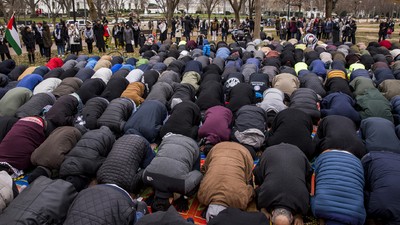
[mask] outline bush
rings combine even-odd
[[[230,11],[226,11],[225,14],[226,15],[231,15],[231,12]]]

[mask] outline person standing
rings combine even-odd
[[[287,25],[286,18],[282,18],[282,21],[280,23],[279,34],[280,32],[280,38],[281,42],[282,40],[286,40],[287,32],[288,31],[287,27],[288,29]]]
[[[205,39],[207,39],[209,26],[207,20],[204,19],[200,24],[200,32],[203,36],[204,34]]]
[[[335,18],[332,24],[332,40],[334,44],[338,43],[340,39],[340,28],[339,19],[337,18]]]
[[[25,27],[25,29],[22,35],[22,39],[24,44],[25,44],[28,55],[29,62],[30,64],[34,64],[35,62],[35,49],[36,41],[35,34],[29,26],[27,27]]]
[[[390,40],[391,36],[391,35],[394,31],[395,24],[392,18],[391,17],[388,23],[388,25],[387,38],[389,38]]]
[[[350,23],[350,33],[348,41],[351,42],[353,43],[351,44],[356,44],[356,38],[355,34],[357,29],[357,25],[355,20],[353,18]]]
[[[5,56],[7,56],[8,59],[12,59],[10,54],[9,49],[7,45],[7,41],[4,37],[4,33],[3,29],[0,29],[0,52],[1,60],[3,61],[5,60]]]
[[[94,34],[95,39],[97,48],[98,48],[99,52],[106,52],[105,49],[105,44],[103,36],[104,34],[104,29],[103,25],[102,25],[100,20],[98,20],[94,26],[93,28]]]
[[[333,29],[333,23],[331,18],[328,18],[324,26],[325,38],[327,40],[329,40],[331,38],[331,34]]]
[[[71,47],[71,53],[74,54],[78,55],[80,50],[80,41],[81,37],[78,28],[73,24],[72,23],[68,31],[69,40]]]
[[[278,16],[277,18],[276,16],[275,21],[275,28],[277,37],[280,37],[280,25],[281,27],[280,22],[281,22]]]
[[[123,37],[124,37],[126,52],[130,53],[134,52],[133,46],[132,42],[134,41],[134,35],[133,31],[131,27],[127,25],[124,30]]]
[[[84,35],[85,41],[87,44],[89,54],[92,54],[93,50],[94,34],[93,30],[89,24],[88,25],[87,23],[86,28],[84,31]]]
[[[43,33],[42,31],[43,40],[43,44],[44,48],[45,56],[47,59],[48,60],[50,60],[51,56],[51,49],[53,42],[51,36],[52,36],[50,30],[50,29],[47,23],[43,26]]]
[[[299,42],[301,38],[304,33],[304,24],[302,18],[298,18],[297,22],[296,23],[296,27],[297,31],[296,34],[296,38]]]
[[[388,28],[388,24],[386,20],[381,20],[381,22],[379,26],[379,31],[378,36],[379,34],[378,42],[382,41],[380,40],[385,40],[386,38]]]
[[[135,48],[138,48],[139,44],[139,39],[140,33],[141,31],[139,26],[138,23],[135,22],[133,25],[133,35]]]
[[[348,21],[347,20],[345,24],[342,28],[342,43],[344,43],[348,40],[350,40],[351,35],[351,31],[350,22]]]
[[[294,17],[292,17],[290,23],[289,21],[289,26],[290,38],[295,38],[297,33],[297,25],[296,18]]]
[[[228,42],[227,41],[227,37],[229,29],[229,22],[227,18],[228,17],[224,17],[224,18],[221,23],[221,29],[222,37],[222,41]]]
[[[110,38],[111,34],[110,30],[108,26],[108,22],[104,22],[106,23],[103,23],[104,32],[103,37],[104,35],[105,46],[108,51],[109,47],[111,40]],[[104,21],[105,16],[103,19]]]
[[[182,36],[182,24],[180,20],[178,20],[176,26],[175,36],[176,38],[176,44],[178,45],[181,40]]]
[[[164,19],[163,19],[159,25],[160,33],[160,39],[161,43],[165,43],[164,42],[167,38],[167,25]]]
[[[175,38],[176,28],[177,22],[177,18],[175,19],[176,18],[172,18],[171,25],[171,36],[170,34],[171,41],[174,36]]]
[[[211,27],[212,41],[217,41],[218,34],[219,24],[217,18],[215,17],[213,21],[211,23]]]
[[[112,35],[114,39],[115,49],[118,49],[120,37],[122,35],[120,26],[118,25],[120,24],[116,24],[113,28],[112,31]]]
[[[56,28],[53,32],[53,37],[55,41],[57,48],[58,57],[64,57],[65,51],[65,41],[66,41],[64,36],[63,35],[62,30],[60,24],[56,24]]]
[[[43,30],[42,23],[38,23],[37,26],[34,23],[32,26],[32,30],[34,31],[36,40],[36,45],[37,43],[39,47],[39,51],[42,57],[45,56],[45,52],[43,40]]]
[[[191,33],[193,28],[193,24],[192,24],[189,16],[186,16],[184,22],[184,36],[185,36],[187,43],[190,39],[190,33]]]

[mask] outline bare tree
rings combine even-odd
[[[133,2],[135,9],[136,14],[139,15],[139,8],[143,9],[145,4],[148,4],[148,0],[133,0]]]
[[[167,22],[168,26],[171,26],[171,22],[174,14],[174,12],[178,5],[180,1],[181,0],[155,0],[157,4],[160,8],[166,17],[167,18]]]
[[[51,0],[42,0],[42,3],[46,5],[49,11],[47,12],[50,13],[52,19],[52,23],[55,24],[58,16],[58,14],[61,10],[61,8],[62,8],[60,3],[58,4],[54,4],[57,3]]]
[[[220,2],[220,0],[202,0],[202,5],[205,7],[208,18],[208,21],[210,25],[210,23],[211,15],[215,8]]]
[[[97,15],[97,11],[93,0],[87,0],[88,5],[89,9],[89,17],[90,17],[92,21],[96,20]]]
[[[249,17],[252,18],[253,16],[253,12],[255,9],[255,4],[256,0],[248,0],[248,1]],[[261,8],[261,5],[260,6]]]
[[[117,22],[118,20],[120,10],[121,11],[122,11],[126,2],[126,0],[111,0],[108,2],[110,7],[114,12],[114,17]]]
[[[228,0],[234,11],[236,23],[237,26],[241,25],[240,24],[240,17],[239,13],[243,4],[244,4],[245,0]]]
[[[36,17],[36,12],[35,14],[36,8],[37,6],[40,1],[41,0],[25,0],[25,4],[27,4],[29,8],[31,13],[31,17]]]
[[[71,10],[72,6],[72,0],[57,0],[57,1],[61,7],[67,14],[68,15],[70,15]],[[50,2],[49,0],[45,0],[45,1]],[[46,2],[45,4],[47,5]]]
[[[180,3],[179,4],[183,6],[185,9],[187,14],[188,12],[189,14],[190,4],[191,6],[194,2],[194,0],[180,0]]]

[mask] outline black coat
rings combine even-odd
[[[256,102],[255,93],[253,88],[250,84],[244,83],[239,83],[232,88],[228,94],[226,100],[229,103],[225,106],[229,109],[235,114],[242,106],[254,104]]]
[[[144,170],[154,157],[155,155],[146,139],[137,135],[124,135],[115,142],[111,151],[103,164],[99,169],[97,173],[97,179],[99,183],[108,184],[115,184],[130,193],[138,193],[143,186],[142,175]]]
[[[96,46],[99,48],[104,48],[105,46],[105,42],[103,37],[104,33],[104,29],[103,25],[99,24],[96,23],[93,27],[94,34],[96,42]]]
[[[43,76],[43,79],[52,78],[60,78],[64,73],[65,72],[63,68],[59,67],[57,68],[55,68],[51,70]]]
[[[171,98],[169,102],[168,101],[168,106],[172,109],[175,105],[182,101],[188,101],[193,102],[195,101],[195,97],[196,91],[194,87],[190,84],[181,84],[177,83],[173,85],[174,93]]]
[[[42,112],[43,108],[48,105],[53,105],[56,100],[55,96],[53,94],[49,93],[39,93],[35,95],[34,95],[24,104],[17,109],[15,116],[19,118],[27,117],[32,116],[39,116]]]
[[[333,77],[335,78],[330,78],[326,80],[325,87],[327,94],[330,94],[336,92],[341,92],[346,94],[353,98],[354,98],[354,95],[351,90],[347,80],[337,77]]]
[[[80,192],[68,211],[68,214],[66,219],[64,225],[117,225],[132,225],[136,220],[136,212],[134,203],[129,195],[118,187],[110,185],[96,185]]]
[[[18,119],[14,117],[0,117],[0,143],[3,139],[11,129],[14,124],[18,121]]]
[[[36,43],[35,34],[32,32],[24,32],[22,36],[22,39],[27,49],[27,50],[31,50],[33,49],[34,51]],[[42,38],[40,39],[44,40]],[[42,42],[43,45],[43,40]]]
[[[322,97],[322,98],[326,96],[326,90],[325,90],[321,80],[319,78],[315,73],[311,73],[311,72],[303,76],[301,76],[299,77],[300,83],[300,87],[303,88],[308,88],[314,90],[318,95]]]
[[[68,182],[59,179],[53,180],[43,176],[40,176],[13,200],[7,208],[0,215],[0,220],[2,224],[62,224],[66,217],[69,206],[71,205],[77,193],[73,186]]]
[[[129,81],[122,76],[119,76],[113,75],[109,81],[108,82],[106,87],[101,95],[101,96],[109,101],[111,101],[121,96],[121,95],[125,90],[128,85],[129,85]]]
[[[78,142],[72,150],[66,155],[64,160],[60,167],[59,176],[64,179],[70,180],[69,177],[81,177],[92,178],[96,176],[97,171],[105,160],[113,145],[115,141],[115,137],[111,131],[108,127],[102,127],[96,130],[91,130],[85,133]],[[91,180],[87,179],[88,183]],[[77,187],[79,185],[73,184]]]
[[[194,103],[190,101],[186,101],[178,104],[172,109],[171,114],[166,122],[160,131],[160,138],[164,137],[166,134],[170,133],[180,134],[185,136],[190,137],[195,140],[197,140],[197,134],[201,119],[199,107]]]
[[[131,100],[127,98],[117,98],[110,102],[106,109],[102,115],[98,120],[97,122],[98,126],[107,126],[117,135],[122,133],[127,120],[129,119],[132,113],[135,109],[135,103]]]
[[[357,134],[357,128],[354,122],[350,119],[346,117],[337,115],[330,115],[321,120],[321,121],[314,139],[316,146],[316,154],[320,154],[324,151],[330,149],[335,149],[348,151],[357,157],[361,159],[366,153],[366,148]]]
[[[313,119],[313,124],[317,124],[321,116],[321,114],[318,108],[317,103],[319,102],[318,97],[316,92],[311,89],[307,88],[300,88],[296,90],[295,90],[290,97],[290,99],[289,108],[293,108],[298,109],[304,112]]]
[[[257,208],[264,208],[270,212],[276,208],[282,207],[291,211],[293,215],[298,214],[304,215],[308,212],[309,200],[309,193],[307,180],[311,174],[311,168],[307,159],[303,152],[300,149],[293,145],[282,143],[281,144],[269,147],[263,153],[259,162],[253,171],[256,185],[261,185],[256,189],[257,199]]]
[[[90,99],[101,95],[101,94],[104,90],[106,86],[106,85],[102,79],[98,78],[93,78],[95,79],[89,79],[82,83],[81,87],[75,92],[80,96],[78,97],[80,97],[83,104],[84,104]]]
[[[101,97],[95,97],[86,102],[85,106],[83,108],[82,113],[83,119],[85,122],[84,126],[89,129],[91,130],[96,129],[99,127],[97,122],[106,109],[109,103],[107,100]]]
[[[73,125],[75,120],[75,116],[78,112],[78,106],[79,104],[78,99],[71,95],[67,95],[60,97],[46,114],[46,119],[48,123],[47,131],[49,133],[54,129],[60,126],[71,126]]]
[[[11,81],[17,81],[18,77],[29,67],[26,65],[19,65],[15,67],[12,71],[7,74],[9,75],[5,74],[10,78]]]
[[[224,96],[222,84],[216,81],[208,81],[206,82],[202,82],[202,84],[200,85],[198,97],[196,101],[196,103],[199,107],[201,111],[204,111],[212,107],[217,105],[222,106],[224,105]]]
[[[240,225],[244,224],[261,225],[268,225],[271,223],[270,222],[264,214],[260,212],[249,212],[243,211],[237,208],[232,208],[230,207],[220,212],[217,216],[212,218],[209,222],[208,224],[211,225]]]
[[[308,158],[312,159],[314,155],[314,146],[311,135],[313,130],[313,125],[311,117],[305,113],[298,109],[289,108],[279,112],[276,116],[272,124],[272,128],[269,132],[269,136],[267,139],[267,146],[273,146],[282,143],[286,143],[297,146]]]

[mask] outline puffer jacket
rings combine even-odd
[[[370,117],[361,121],[360,130],[361,137],[364,143],[368,152],[375,151],[387,151],[396,153],[400,153],[400,141],[396,134],[394,124],[386,119],[377,117]]]
[[[113,146],[109,154],[97,173],[97,179],[99,183],[108,184],[115,184],[130,193],[138,193],[143,186],[142,175],[144,170],[151,162],[155,155],[146,139],[140,136],[129,134],[130,135],[125,135],[118,139]]]
[[[175,83],[180,83],[181,81],[181,75],[177,73],[176,72],[171,70],[167,70],[160,74],[159,77],[158,82],[165,82],[171,85],[173,85]],[[157,74],[159,74],[158,71]]]
[[[384,224],[391,225],[400,224],[400,209],[399,207],[400,197],[397,191],[400,180],[398,175],[400,172],[400,167],[398,166],[400,162],[400,154],[389,152],[371,152],[362,158],[362,164],[364,168],[365,182],[365,188],[364,193],[366,210],[368,215],[372,217],[381,219]]]
[[[326,92],[323,85],[321,80],[316,74],[312,73],[308,73],[303,76],[299,77],[300,85],[301,88],[309,88],[313,90],[322,98],[326,96]]]
[[[106,68],[101,68],[99,69],[95,72],[91,78],[91,79],[100,78],[106,85],[110,79],[112,75],[112,71],[110,69]]]
[[[47,93],[41,93],[34,95],[24,104],[18,108],[15,114],[16,117],[21,118],[31,116],[37,116],[41,114],[44,107],[48,105],[52,105],[54,104],[56,100],[55,96],[51,93]]]
[[[19,107],[26,103],[31,97],[32,96],[32,92],[28,89],[23,87],[17,87],[8,91],[0,100],[0,116],[14,116]]]
[[[329,149],[335,149],[348,151],[360,159],[367,153],[365,147],[357,133],[357,128],[356,124],[346,117],[338,115],[331,115],[322,119],[318,127],[317,132],[313,140],[316,146],[315,150],[317,155],[318,155]]]
[[[95,71],[97,71],[101,69],[107,69],[111,68],[112,65],[110,61],[109,60],[101,59],[98,61],[97,61],[93,69]]]
[[[194,191],[200,183],[203,176],[199,170],[193,170],[194,165],[200,154],[198,146],[195,140],[185,136],[173,134],[171,134],[164,137],[159,148],[156,156],[143,172],[143,180],[146,185],[152,186],[155,190],[156,197],[165,198],[171,197],[174,192],[185,195]]]
[[[31,74],[26,76],[18,82],[17,87],[23,87],[28,89],[32,91],[34,90],[35,86],[39,84],[43,80],[42,76],[41,76],[37,74]]]
[[[337,92],[339,93],[333,93],[326,96],[321,102],[321,116],[324,117],[332,115],[338,115],[347,117],[352,120],[352,121],[358,125],[360,123],[361,119],[360,114],[356,111],[355,106],[355,101],[348,95],[343,93]]]
[[[369,89],[375,89],[375,86],[373,82],[370,78],[360,77],[356,77],[351,81],[349,85],[350,85],[353,91],[354,95],[358,96],[359,95],[363,95],[366,90]]]
[[[111,101],[121,96],[121,95],[125,90],[129,84],[129,81],[123,77],[121,76],[114,76],[116,75],[112,76],[104,90],[101,95],[101,96],[109,101]]]
[[[63,62],[61,58],[51,58],[47,64],[45,65],[51,70],[52,70],[59,67],[63,66]]]
[[[77,78],[82,79],[80,80],[84,81],[91,78],[95,72],[93,69],[89,68],[83,68],[82,70],[81,68],[75,76]]]
[[[395,80],[389,79],[384,81],[378,86],[378,87],[381,92],[385,98],[386,97],[389,101],[395,96],[400,95],[400,80]]]
[[[76,92],[81,86],[83,82],[79,78],[73,77],[69,77],[71,78],[65,78],[56,89],[54,89],[52,93],[57,97],[56,98]]]
[[[199,89],[198,94],[198,96],[196,100],[196,103],[199,107],[201,111],[203,111],[215,106],[223,106],[224,104],[224,95],[223,88],[220,82],[214,81],[208,81],[206,82],[202,82]]]
[[[335,150],[331,150],[320,155],[315,162],[315,193],[311,199],[311,207],[313,214],[318,218],[326,219],[328,225],[330,222],[337,224],[361,225],[364,224],[366,217],[366,212],[364,206],[364,197],[363,193],[364,187],[364,172],[360,160],[353,155],[345,151]]]
[[[286,94],[290,96],[293,92],[294,91],[300,87],[300,82],[297,77],[291,74],[287,73],[282,73],[275,76],[272,81],[272,87],[276,88],[280,90]]]
[[[51,70],[43,76],[43,79],[56,78],[60,78],[64,72],[65,71],[61,68],[56,68]]]
[[[314,124],[317,124],[321,116],[320,112],[318,108],[317,104],[319,101],[318,97],[316,92],[311,89],[307,88],[300,88],[293,92],[290,98],[289,108],[293,108],[298,109],[304,112],[312,118]]]
[[[136,220],[136,211],[134,202],[127,192],[115,185],[95,185],[80,192],[77,196],[69,209],[64,225],[132,225]]]
[[[232,137],[231,135],[232,140],[251,147],[256,149],[261,146],[265,139],[266,122],[267,120],[266,114],[264,110],[256,106],[252,105],[247,105],[242,107],[237,111],[234,125],[232,129]],[[253,159],[255,156],[255,151],[252,149],[250,149]]]
[[[198,106],[194,103],[190,101],[185,101],[176,105],[172,110],[170,115],[165,123],[162,127],[160,131],[160,137],[163,137],[169,133],[180,134],[185,136],[190,137],[195,140],[197,140],[197,136],[200,123],[201,119],[200,110]]]
[[[91,130],[82,135],[81,139],[77,143],[74,148],[65,155],[65,159],[62,163],[60,167],[59,176],[64,179],[69,180],[74,177],[86,177],[89,183],[91,178],[95,177],[98,170],[105,160],[111,149],[115,141],[115,137],[111,130],[107,127],[104,126],[100,128],[95,130]]]
[[[256,104],[266,112],[268,112],[272,111],[276,113],[277,113],[287,108],[283,101],[284,101],[284,93],[280,90],[276,88],[270,88],[263,92],[263,102]]]
[[[53,180],[43,176],[39,177],[14,199],[6,209],[0,215],[0,220],[4,224],[28,224],[28,223],[44,225],[45,224],[62,224],[66,217],[68,209],[78,193],[70,183],[59,179]]]
[[[256,102],[256,98],[255,93],[253,88],[250,84],[246,83],[239,83],[232,88],[226,97],[226,101],[229,103],[225,106],[229,109],[235,114],[242,106],[254,104]]]
[[[102,79],[98,78],[93,78],[92,76],[92,78],[85,81],[82,85],[76,92],[80,98],[83,104],[87,104],[85,103],[92,98],[100,96],[103,92],[106,86],[106,84]]]
[[[364,119],[370,117],[381,117],[387,119],[392,122],[394,121],[393,116],[391,112],[391,105],[389,101],[376,89],[368,89],[368,90],[364,92],[364,95],[360,95],[356,97],[356,107],[360,113],[361,119]]]
[[[314,155],[314,151],[315,147],[312,141],[311,135],[313,130],[313,125],[311,117],[303,111],[299,109],[293,108],[289,108],[279,112],[272,123],[272,126],[269,132],[269,135],[266,141],[267,146],[271,146],[276,145],[280,143],[286,143],[294,145],[298,147],[308,158],[312,159]]]
[[[75,67],[64,71],[63,72],[59,78],[63,80],[64,79],[69,77],[73,77],[78,73],[79,69],[80,68],[75,68]]]
[[[130,82],[128,83],[138,82],[142,80],[142,77],[144,73],[142,70],[138,69],[133,69],[135,70],[130,71],[128,75],[127,74],[126,79]]]
[[[61,68],[63,68],[65,70],[71,69],[71,68],[75,67],[75,66],[78,62],[75,60],[69,60],[65,62],[64,65],[63,64]]]
[[[0,171],[0,215],[4,209],[9,205],[18,194],[18,191],[16,186],[11,176],[5,171]]]
[[[205,113],[204,121],[200,128],[199,127],[198,134],[199,138],[204,138],[206,144],[210,144],[214,145],[220,142],[225,141],[229,141],[231,132],[231,124],[233,120],[233,115],[230,110],[223,106],[213,106],[208,109]]]
[[[245,81],[246,82],[248,83],[250,80],[250,75],[254,73],[257,73],[258,72],[258,68],[257,65],[253,64],[244,64],[241,68],[240,72],[244,75]]]
[[[390,104],[391,102],[392,107],[392,111],[395,122],[396,125],[400,124],[400,96],[396,96],[392,98]],[[400,139],[400,136],[399,137]]]
[[[49,126],[53,125],[54,127],[55,128],[59,126],[71,126],[73,125],[75,120],[75,116],[78,112],[78,106],[79,104],[78,99],[71,95],[67,95],[60,97],[46,114],[46,120],[52,124],[48,124]]]
[[[101,116],[97,121],[97,125],[100,126],[106,126],[110,128],[116,135],[122,134],[125,125],[127,121],[136,110],[136,107],[133,101],[127,98],[119,98],[112,100],[108,105],[104,112]]]
[[[206,205],[214,204],[229,207],[240,208],[238,209],[246,210],[249,203],[255,195],[253,187],[250,183],[252,176],[253,160],[248,150],[240,144],[232,142],[221,142],[212,148],[206,159],[203,169],[205,173],[203,180],[201,182],[197,197],[200,203]]]
[[[311,71],[323,79],[327,78],[326,77],[326,73],[325,64],[322,60],[316,59],[317,60],[313,60],[309,67],[310,71]]]
[[[375,83],[377,86],[379,85],[384,81],[388,79],[395,79],[395,78],[391,69],[387,68],[379,68],[374,70],[374,74],[376,81],[375,79]]]
[[[182,78],[181,84],[190,84],[194,87],[196,92],[198,91],[199,87],[199,83],[201,79],[201,78],[200,74],[194,71],[190,71],[185,73],[184,74]]]
[[[181,102],[186,102],[184,101],[193,102],[195,101],[195,96],[196,92],[193,86],[189,84],[182,84],[176,83],[173,85],[174,93],[168,103],[168,107],[171,109],[173,109],[175,105],[179,104]]]
[[[12,81],[16,81],[18,78],[28,67],[27,65],[20,65],[16,66],[12,71],[9,72],[11,73],[6,74],[10,79]]]
[[[33,91],[33,95],[35,95],[41,93],[45,93],[54,91],[57,87],[61,84],[62,80],[58,78],[50,78],[46,79],[41,82],[35,87]]]
[[[136,134],[142,136],[147,139],[148,143],[153,143],[159,137],[159,133],[164,121],[167,116],[167,110],[166,106],[155,100],[145,100],[141,105],[137,111],[133,114],[131,116],[124,126],[124,130],[125,134]]]
[[[304,215],[308,212],[309,195],[309,191],[307,188],[307,182],[308,178],[311,173],[311,168],[307,159],[303,152],[300,149],[293,145],[282,143],[277,145],[269,147],[264,151],[259,162],[253,171],[256,185],[261,185],[256,189],[257,197],[257,208],[264,208],[269,211],[271,211],[278,207],[283,207],[289,210],[294,214],[300,214]]]
[[[173,94],[173,89],[171,85],[165,82],[158,82],[152,87],[150,92],[146,98],[146,100],[156,100],[160,102],[164,105],[167,105],[168,100],[169,101]]]
[[[139,220],[138,221],[135,225],[167,225],[171,224],[178,225],[193,225],[193,223],[189,222],[180,215],[176,210],[174,206],[170,206],[167,211],[159,211],[149,214],[146,215]]]
[[[352,71],[350,75],[350,82],[354,80],[355,78],[360,77],[369,78],[369,79],[371,78],[369,73],[368,70],[364,69],[358,69],[353,71]]]
[[[83,121],[85,121],[85,122],[84,126],[89,129],[91,130],[99,128],[97,120],[98,122],[98,120],[102,115],[106,109],[109,103],[108,100],[105,99],[101,97],[95,97],[86,102],[85,106],[83,107],[82,112]]]
[[[49,169],[59,170],[61,165],[64,160],[64,156],[74,147],[81,137],[81,133],[77,128],[68,126],[62,126],[64,127],[59,127],[52,132],[49,136],[39,147],[35,149],[31,156],[31,161],[33,165],[38,166],[43,166]]]

